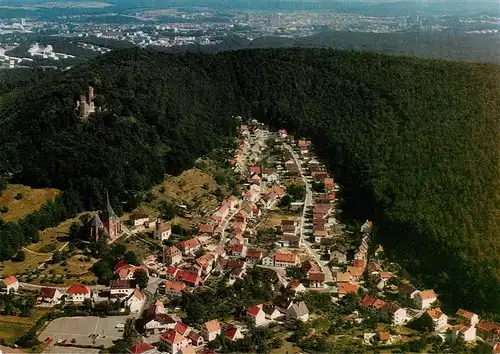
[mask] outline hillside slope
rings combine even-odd
[[[126,200],[130,206],[137,202],[139,191],[160,180],[164,173],[179,172],[234,131],[233,115],[253,116],[277,127],[285,127],[298,134],[311,137],[344,189],[345,211],[356,218],[376,218],[378,226],[377,237],[421,282],[440,291],[450,303],[491,312],[500,312],[500,222],[499,207],[500,125],[499,66],[459,63],[317,49],[250,50],[213,54],[191,54],[180,56],[134,50],[112,53],[55,77],[1,97],[0,114],[0,172],[16,172],[18,181],[32,185],[79,190],[87,206],[96,208],[102,205],[104,188],[108,188],[115,199]],[[84,123],[75,116],[74,103],[89,83],[95,87],[103,111]]]

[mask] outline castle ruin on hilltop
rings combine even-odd
[[[88,91],[88,97],[84,96],[86,95],[81,95],[79,100],[77,100],[76,105],[76,109],[78,112],[80,118],[87,118],[90,114],[95,112],[96,110],[95,104],[94,101],[95,98],[94,89],[92,86],[89,86]]]

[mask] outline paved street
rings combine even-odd
[[[306,191],[306,195],[302,215],[300,219],[300,234],[301,242],[304,246],[308,253],[312,256],[322,269],[325,274],[325,282],[333,282],[333,278],[332,273],[328,266],[324,265],[320,259],[320,255],[316,251],[315,249],[311,248],[312,243],[309,242],[304,236],[304,232],[306,221],[306,217],[305,217],[308,207],[313,206],[313,198],[312,187],[307,178],[305,174],[299,158],[291,146],[287,144],[283,145],[290,151],[292,155],[294,160],[298,167],[303,181],[305,185]]]

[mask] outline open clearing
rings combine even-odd
[[[9,212],[0,214],[0,218],[7,222],[19,220],[31,213],[41,208],[47,201],[51,200],[60,194],[60,190],[47,188],[43,189],[34,189],[28,186],[17,184],[9,184],[2,192],[0,196],[0,206],[6,206]],[[22,194],[22,198],[18,200],[14,197],[19,194]]]
[[[30,317],[6,316],[0,316],[0,338],[8,342],[13,344],[20,337],[33,327],[33,326],[47,311],[39,308],[35,308],[32,313]]]
[[[3,267],[2,272],[3,276],[11,275],[11,274],[15,275],[19,275],[31,270],[38,268],[40,264],[47,261],[51,259],[51,254],[43,255],[34,254],[29,252],[25,251],[25,260],[22,262],[15,262],[11,260],[3,262]]]
[[[261,224],[260,223],[259,229],[265,229],[281,225],[281,221],[284,220],[298,220],[300,216],[300,214],[292,214],[286,215],[282,213],[279,211],[270,211],[265,218]]]
[[[106,347],[112,346],[114,340],[122,338],[124,332],[120,332],[114,327],[118,324],[125,324],[127,316],[111,316],[102,318],[93,316],[88,316],[84,317],[65,317],[56,319],[50,323],[42,333],[38,337],[39,341],[44,341],[48,337],[52,337],[54,341],[67,339],[68,344],[75,338],[75,345],[93,345],[98,346],[103,345]],[[100,335],[95,339],[95,344],[90,336],[92,334]]]
[[[67,263],[65,267],[60,264],[48,264],[48,267],[41,274],[38,278],[29,283],[40,284],[42,279],[50,279],[57,276],[66,276],[63,283],[58,283],[57,286],[68,286],[77,283],[87,283],[98,280],[97,279],[90,270],[93,264],[97,262],[96,258],[86,262],[86,256],[80,255],[75,255],[66,260]],[[69,279],[68,275],[74,275]]]
[[[40,241],[26,246],[26,248],[32,251],[45,253],[54,251],[47,251],[43,248],[47,248],[49,244],[50,245],[55,245],[53,250],[59,250],[68,240],[69,234],[69,229],[72,223],[79,221],[79,216],[86,213],[82,213],[71,219],[66,220],[54,227],[48,228],[41,232],[40,233]]]

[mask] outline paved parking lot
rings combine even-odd
[[[58,340],[62,340],[66,339],[69,345],[74,337],[76,341],[75,345],[93,345],[98,346],[103,345],[107,347],[111,346],[113,341],[117,339],[122,338],[123,332],[119,332],[119,329],[114,327],[120,323],[125,324],[127,316],[112,316],[103,318],[92,316],[86,317],[67,317],[59,318],[51,322],[43,332],[39,335],[38,339],[43,342],[48,337],[54,338],[54,343]],[[98,335],[94,342],[90,335],[94,333]]]

